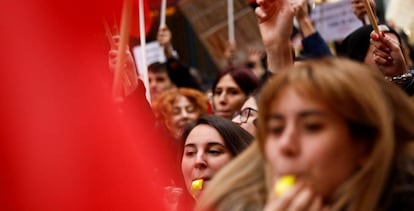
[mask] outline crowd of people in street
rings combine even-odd
[[[363,0],[352,0],[352,10],[363,25],[336,44],[335,53],[330,48],[314,26],[310,18],[310,7],[307,0],[257,0],[253,6],[257,18],[264,50],[252,50],[244,65],[236,65],[231,62],[233,55],[229,55],[229,65],[217,73],[210,90],[202,90],[202,80],[197,70],[184,64],[173,50],[171,42],[173,35],[166,25],[159,28],[157,39],[164,51],[167,61],[153,63],[148,66],[150,101],[148,102],[154,115],[153,128],[172,155],[169,164],[177,173],[159,188],[165,192],[163,202],[167,210],[310,210],[414,210],[414,86],[413,49],[397,28],[384,24],[379,24],[379,33],[365,18],[368,12],[363,5]],[[275,194],[274,187],[278,180],[288,174],[295,179],[294,185],[281,195]],[[302,48],[300,54],[295,56],[291,43],[295,17],[298,23],[298,30],[302,37]],[[109,52],[110,69],[115,69],[117,51],[116,47]],[[137,70],[129,53],[124,68],[128,72]],[[371,7],[375,8],[375,1],[369,0]],[[138,84],[144,83],[136,77]]]

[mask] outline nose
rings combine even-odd
[[[189,114],[186,110],[187,109],[182,109],[181,112],[181,117],[184,118],[188,118]]]
[[[227,94],[223,91],[218,97],[219,103],[222,104],[226,104],[227,102]]]
[[[240,117],[240,113],[238,116],[237,114],[234,118],[233,116],[232,122],[237,123],[235,124],[241,125]]]
[[[281,136],[278,142],[279,144],[279,148],[282,155],[289,157],[293,157],[299,154],[300,152],[299,136],[299,132],[297,130],[294,125],[289,125],[291,126],[286,127]]]
[[[195,168],[199,169],[203,169],[207,167],[207,162],[205,158],[205,154],[202,152],[198,152],[196,156],[195,163]]]

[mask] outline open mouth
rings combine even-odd
[[[211,178],[209,177],[199,177],[194,179],[191,181],[202,180],[205,182],[211,180]]]

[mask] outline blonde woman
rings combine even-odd
[[[257,123],[257,141],[242,154],[236,158],[214,177],[197,205],[197,210],[381,210],[414,210],[414,164],[413,160],[414,124],[414,102],[397,86],[385,80],[378,71],[374,71],[361,64],[339,59],[327,59],[318,61],[309,61],[281,72],[264,87],[259,104],[259,113]],[[295,184],[281,195],[277,196],[274,190],[275,182],[285,175],[292,175],[296,180]]]

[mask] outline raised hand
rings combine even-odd
[[[292,7],[295,12],[295,15],[297,19],[307,18],[309,15],[308,4],[308,0],[291,0],[290,2]]]
[[[258,6],[255,11],[259,22],[259,27],[268,58],[268,67],[271,72],[276,72],[285,67],[293,64],[292,49],[290,41],[290,37],[293,27],[293,18],[295,14],[289,0],[257,0]]]
[[[123,91],[125,96],[132,94],[135,90],[138,84],[138,76],[136,67],[131,53],[128,47],[125,53],[124,62],[122,65],[122,77]],[[118,60],[119,43],[120,39],[119,35],[114,35],[112,38],[112,42],[111,48],[108,54],[109,69],[113,72],[115,71]]]
[[[295,15],[299,25],[301,31],[303,35],[303,37],[307,37],[316,32],[316,30],[309,16],[308,1],[309,0],[291,0],[291,5],[294,11],[295,11]]]
[[[237,50],[237,46],[236,43],[227,42],[225,48],[224,52],[224,56],[227,62],[227,65],[232,66],[234,62],[236,59]]]
[[[171,44],[172,34],[168,27],[166,25],[164,26],[160,26],[160,27],[157,34],[157,40],[161,46],[165,47],[169,47]]]
[[[296,211],[316,211],[327,210],[327,208],[323,206],[321,196],[319,196],[313,191],[308,187],[301,183],[296,184],[285,193],[278,198],[274,193],[270,193],[264,209],[264,211],[283,211],[287,210]]]
[[[157,40],[161,47],[163,48],[165,56],[168,58],[174,57],[174,53],[171,42],[172,38],[172,34],[168,27],[165,24],[164,26],[160,26],[160,27],[157,34]]]
[[[111,71],[114,71],[116,67],[117,57],[118,52],[119,48],[119,35],[115,35],[111,38],[113,39],[113,44],[114,44],[111,48],[109,52],[109,66]],[[123,63],[123,68],[128,68],[136,70],[136,67],[131,53],[128,49],[125,53],[126,55],[124,65]]]
[[[265,46],[271,46],[277,43],[282,42],[289,40],[292,31],[293,23],[293,19],[295,14],[289,0],[257,0],[258,6],[255,11],[257,17],[259,21],[259,26],[262,37],[263,42]]]
[[[373,49],[372,54],[373,60],[377,66],[380,71],[386,76],[391,77],[401,75],[407,72],[406,63],[398,39],[390,33],[379,32],[381,34],[377,34],[374,30],[371,35],[371,45]]]

